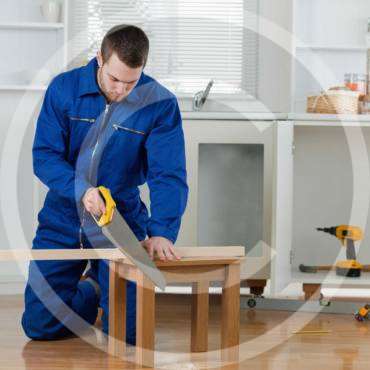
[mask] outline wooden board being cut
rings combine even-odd
[[[39,260],[83,260],[96,259],[119,260],[125,260],[127,259],[123,253],[118,248],[112,248],[110,249],[41,249],[37,250],[25,249],[0,250],[0,261],[16,261]],[[217,247],[176,247],[176,251],[179,256],[183,258],[197,258],[201,257],[208,258],[224,258],[241,257],[245,255],[245,251],[244,247],[237,246],[223,247],[215,246]]]
[[[43,260],[74,260],[97,259],[107,259],[109,260],[126,259],[123,253],[118,248],[110,249],[44,249],[34,250],[28,249],[0,250],[0,261],[12,261]]]

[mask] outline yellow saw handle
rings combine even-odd
[[[99,186],[98,189],[100,192],[105,202],[106,209],[105,213],[101,215],[101,216],[98,220],[94,217],[95,220],[97,224],[101,227],[102,227],[110,223],[112,220],[115,208],[116,208],[116,204],[112,197],[109,189],[103,186]]]

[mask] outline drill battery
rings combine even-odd
[[[341,243],[346,249],[346,260],[337,262],[335,266],[336,270],[336,274],[339,276],[352,277],[360,277],[363,266],[356,260],[356,253],[354,243],[356,241],[363,240],[363,232],[359,227],[347,225],[341,225],[337,226],[321,228],[317,228],[318,231],[322,231],[330,234],[334,236],[341,241]]]

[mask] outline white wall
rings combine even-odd
[[[64,60],[62,54],[54,55],[57,50],[63,45],[64,35],[64,27],[52,27],[42,28],[47,24],[41,13],[40,7],[41,1],[29,0],[3,0],[0,5],[0,40],[3,52],[0,61],[0,141],[2,168],[2,178],[0,184],[0,188],[2,192],[2,209],[6,208],[7,212],[0,214],[0,249],[30,248],[37,223],[36,217],[40,204],[35,196],[39,191],[33,174],[31,149],[34,135],[35,121],[44,92],[43,81],[31,81],[41,69],[47,69],[50,78],[63,68]],[[0,263],[0,292],[20,292],[23,288],[17,284],[9,285],[8,282],[22,282],[27,269],[27,263]],[[9,193],[15,191],[19,206],[17,206]],[[16,224],[14,215],[18,210],[21,226]],[[7,158],[4,153],[5,147],[9,150]],[[15,177],[16,183],[15,187],[10,185]],[[14,207],[19,207],[14,213]],[[24,234],[24,240],[19,237]],[[16,174],[12,173],[15,168]]]
[[[272,112],[290,112],[291,92],[292,65],[291,54],[293,46],[291,37],[293,17],[293,0],[280,0],[278,1],[260,0],[260,14],[267,22],[261,22],[259,27],[261,35],[260,37],[259,66],[259,76],[258,99]],[[273,23],[270,26],[269,22]]]

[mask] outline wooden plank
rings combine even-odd
[[[193,283],[192,288],[191,320],[191,352],[206,352],[208,349],[208,330],[209,308],[209,281],[199,282]]]
[[[142,273],[138,271],[137,276],[137,299],[136,306],[137,304],[136,323],[136,361],[138,365],[150,367],[154,367],[154,349],[155,327],[155,292],[153,283]]]
[[[221,357],[223,361],[230,362],[237,362],[239,355],[239,343],[240,321],[240,266],[239,262],[225,267],[225,279],[222,292],[222,298],[221,329]]]
[[[245,246],[216,246],[194,247],[175,247],[175,251],[179,254],[180,257],[241,257],[245,256]]]
[[[0,250],[0,261],[35,260],[73,260],[96,259],[100,259],[115,260],[119,259],[126,260],[125,262],[130,263],[121,251],[116,248],[112,248],[108,249],[40,249],[36,250],[32,249],[18,249]],[[213,260],[217,263],[217,259],[219,259],[218,263],[222,263],[221,259],[225,259],[244,256],[244,247],[223,247],[176,247],[176,250],[180,257],[189,259],[185,261],[181,263],[192,263],[191,258],[194,258],[194,264],[198,260],[198,265],[203,261],[200,258],[204,257],[205,262]],[[176,265],[176,261],[167,261],[163,262],[157,259],[156,262],[161,266],[163,263]]]
[[[119,259],[123,261],[127,259],[120,250],[116,248],[112,248],[110,249],[40,249],[37,250],[25,249],[0,250],[0,261],[45,260],[79,260],[98,259],[117,260]]]
[[[165,267],[177,267],[181,268],[181,266],[208,266],[224,265],[231,264],[238,261],[242,260],[246,257],[184,257],[179,260],[167,260],[163,261],[159,260],[155,260],[155,263],[158,268]]]
[[[113,356],[122,357],[125,351],[126,320],[126,280],[119,277],[119,263],[115,261],[111,261],[109,265],[110,270],[109,273],[109,326],[108,349],[108,353]]]

